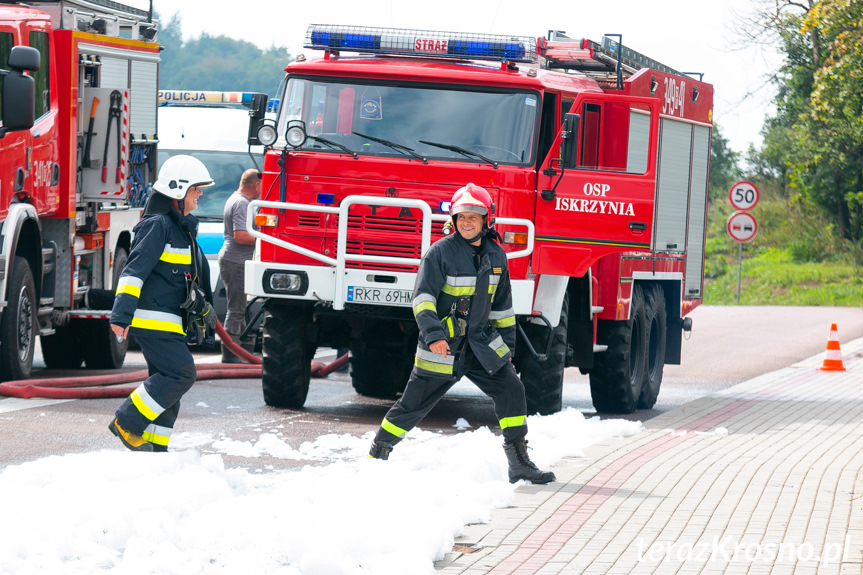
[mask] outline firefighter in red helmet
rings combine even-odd
[[[515,319],[505,252],[494,240],[499,238],[494,230],[494,206],[488,191],[469,182],[453,195],[450,212],[452,223],[457,232],[433,244],[420,262],[412,301],[413,311],[420,331],[414,366],[402,397],[389,409],[377,433],[370,452],[372,458],[387,459],[394,445],[416,426],[443,396],[462,376],[466,376],[492,399],[504,440],[504,449],[508,460],[510,481],[526,480],[536,483],[546,483],[556,480],[552,472],[539,470],[531,461],[527,452],[526,401],[524,387],[510,361],[516,338]]]

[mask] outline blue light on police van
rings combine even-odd
[[[335,195],[331,193],[317,193],[317,202],[323,204],[327,205],[335,203]]]
[[[450,212],[451,206],[452,201],[442,201],[439,206],[440,212],[445,214]]]

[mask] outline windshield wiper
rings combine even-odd
[[[456,152],[466,157],[478,158],[490,164],[497,170],[499,164],[495,161],[481,154],[471,151],[459,146],[439,143],[421,140],[417,142],[424,144]]]
[[[352,134],[377,142],[393,149],[408,154],[417,159],[422,160],[424,164],[428,163],[427,159],[423,156],[415,152],[414,149],[388,140],[371,136],[354,131],[352,131]]]
[[[307,138],[320,142],[331,147],[332,148],[339,149],[351,155],[356,159],[358,158],[358,153],[343,145],[339,143],[317,136],[312,135],[308,135]]]

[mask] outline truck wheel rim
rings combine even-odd
[[[27,292],[26,286],[21,288],[18,300],[18,354],[20,359],[23,360],[28,357],[33,338],[32,333],[33,320],[32,313],[32,303]]]

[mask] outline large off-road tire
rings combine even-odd
[[[518,345],[513,362],[525,388],[528,414],[538,413],[544,416],[561,411],[564,370],[567,350],[567,334],[569,314],[569,296],[565,293],[558,325],[550,332],[546,326],[529,323],[524,324],[524,330],[538,354],[544,353],[548,344],[549,333],[554,338],[546,361],[541,362],[531,355],[526,345]]]
[[[41,348],[43,360],[46,366],[51,369],[75,369],[80,367],[84,358],[77,335],[71,324],[60,327],[56,327],[53,335],[41,337]]]
[[[640,396],[637,405],[638,409],[650,409],[655,405],[660,389],[664,369],[667,333],[667,315],[664,292],[660,284],[655,284],[644,290],[645,300],[645,312],[647,331],[647,366]]]
[[[0,381],[27,379],[31,376],[33,359],[35,348],[35,339],[38,327],[38,303],[32,273],[26,259],[17,256],[12,263],[12,269],[7,286],[7,307],[3,310],[0,329]]]
[[[598,320],[597,331],[597,344],[607,345],[607,350],[596,354],[589,374],[592,402],[597,411],[603,413],[618,413],[622,414],[634,412],[640,397],[647,367],[647,333],[644,295],[640,285],[634,283],[631,300],[630,319],[625,321],[605,320]]]
[[[93,369],[116,369],[122,367],[128,347],[128,340],[118,341],[110,326],[110,319],[74,319],[71,324],[82,341],[87,342],[82,347],[83,356],[88,368]]]
[[[265,307],[263,323],[263,346],[262,387],[265,404],[275,407],[299,408],[303,406],[308,395],[311,373],[311,360],[314,354],[315,345],[309,342],[307,336],[307,328],[310,321],[310,311],[306,308],[270,300]]]
[[[393,399],[404,390],[414,364],[414,356],[416,348],[416,335],[404,333],[396,322],[380,322],[371,325],[363,345],[352,346],[350,360],[352,384],[358,394],[374,398]]]

